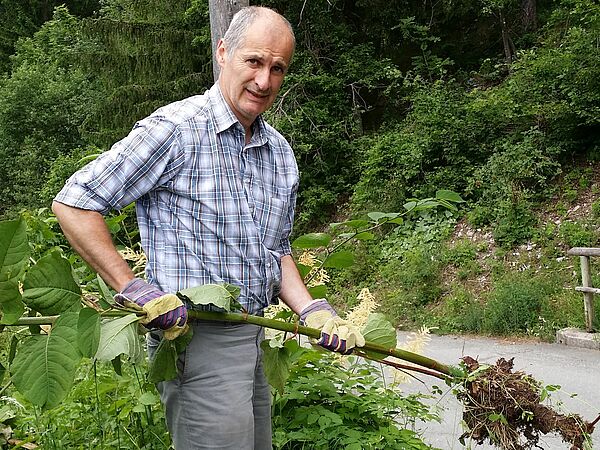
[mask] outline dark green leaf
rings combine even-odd
[[[459,203],[463,203],[464,201],[459,194],[453,191],[447,190],[440,190],[436,191],[436,199],[441,200],[445,200],[450,202]]]
[[[152,360],[150,361],[148,373],[148,381],[154,383],[171,380],[177,377],[177,368],[176,364],[178,355],[174,342],[163,338],[160,342],[154,355]]]
[[[73,278],[70,263],[57,252],[53,252],[39,260],[37,264],[31,268],[25,276],[24,283],[23,301],[31,308],[45,315],[55,315],[67,311],[78,311],[81,307],[81,291],[79,286]]]
[[[22,274],[28,262],[29,254],[30,251],[28,242],[26,224],[22,218],[17,220],[5,221],[0,222],[0,281],[16,281]]]
[[[300,275],[303,279],[309,273],[312,268],[308,266],[298,263],[296,265],[300,274]]]
[[[12,380],[15,386],[32,404],[50,409],[58,405],[70,391],[81,356],[77,347],[77,328],[78,314],[74,312],[68,312],[61,315],[54,324],[49,335],[35,335],[23,340],[11,366]]]
[[[100,291],[102,295],[99,299],[99,302],[102,308],[107,309],[111,307],[114,303],[112,294],[109,288],[103,279],[97,274],[97,280],[99,285]]]
[[[110,361],[116,374],[120,376],[122,375],[122,362],[121,355],[118,355]]]
[[[324,267],[337,268],[344,268],[352,266],[354,263],[354,256],[352,252],[344,250],[330,254],[325,260],[324,263]]]
[[[331,242],[332,238],[329,234],[323,233],[310,233],[301,236],[294,240],[292,244],[292,248],[303,249],[309,249],[322,247],[326,247]]]
[[[78,333],[78,346],[82,356],[90,358],[95,357],[100,341],[100,331],[101,325],[99,312],[91,308],[83,308],[79,313],[78,323],[77,327]]]
[[[178,354],[183,352],[191,341],[193,337],[193,329],[191,326],[186,333],[177,337],[177,338],[173,340],[175,347],[176,351]]]
[[[0,383],[2,382],[6,374],[6,368],[0,362]]]
[[[317,286],[309,287],[308,290],[312,297],[316,299],[319,298],[323,298],[327,297],[327,293],[328,291],[326,285],[319,285]]]
[[[299,345],[295,339],[286,340],[283,346],[278,346],[272,347],[269,340],[265,340],[260,344],[263,351],[264,370],[269,384],[281,394],[283,394],[286,381],[289,377],[290,367],[292,363],[291,355],[299,349]]]
[[[0,306],[2,313],[2,317],[0,320],[0,324],[13,324],[23,315],[25,308],[17,283],[13,281],[0,282]]]
[[[362,332],[364,337],[367,341],[381,345],[387,348],[395,348],[397,344],[397,337],[396,330],[383,314],[379,313],[372,313],[369,316],[366,324]],[[374,352],[367,352],[369,356],[375,359],[384,359],[387,355]]]

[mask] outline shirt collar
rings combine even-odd
[[[212,107],[217,133],[225,131],[235,124],[239,122],[224,98],[219,86],[216,82],[209,91],[209,96]],[[253,146],[266,144],[267,140],[267,134],[265,130],[265,124],[262,116],[258,116],[252,125],[253,136],[249,145]]]

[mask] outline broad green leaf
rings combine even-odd
[[[437,200],[431,199],[424,199],[419,201],[418,201],[416,206],[413,210],[425,210],[434,208],[438,206],[440,206],[440,204]]]
[[[109,288],[104,280],[97,274],[97,279],[102,296],[99,298],[99,302],[102,308],[108,309],[114,303],[112,295]]]
[[[438,199],[437,201],[439,204],[439,205],[444,207],[453,211],[457,211],[458,209],[454,204],[446,200],[442,199]]]
[[[27,236],[26,222],[22,219],[7,221],[0,222],[0,281],[16,281],[22,274],[28,261],[30,252]]]
[[[367,215],[375,221],[380,222],[389,222],[389,221],[397,219],[400,215],[400,213],[389,213],[373,212],[375,213],[370,213]]]
[[[311,295],[314,299],[321,298],[326,298],[328,290],[326,285],[316,285],[318,286],[309,287],[308,290]]]
[[[79,286],[73,278],[70,263],[57,252],[53,252],[39,260],[37,264],[28,270],[23,285],[23,300],[28,306],[44,315],[55,315],[67,311],[78,311],[81,307],[81,291]]]
[[[175,348],[178,354],[183,352],[191,341],[193,337],[193,328],[189,327],[188,331],[184,334],[179,336],[175,339],[173,341],[175,345]]]
[[[182,290],[178,293],[186,297],[195,305],[206,305],[211,304],[223,309],[229,313],[232,309],[234,302],[239,294],[239,289],[231,285],[223,284],[206,284]]]
[[[445,200],[450,202],[459,203],[464,203],[464,201],[459,194],[453,191],[447,190],[438,190],[435,195],[436,199],[441,200]]]
[[[295,339],[289,339],[281,346],[272,347],[269,340],[265,340],[260,344],[263,351],[263,364],[266,377],[270,385],[274,388],[278,390],[280,394],[283,394],[286,381],[288,380],[292,360],[291,356],[299,349],[299,345]]]
[[[77,328],[78,314],[74,312],[68,312],[61,315],[54,324],[49,335],[39,335],[31,336],[23,340],[11,366],[12,380],[15,386],[24,397],[33,404],[48,409],[55,407],[61,402],[71,389],[79,361],[81,357],[77,347]]]
[[[139,398],[138,400],[140,404],[147,406],[158,404],[160,400],[158,396],[155,394],[151,392],[144,392]]]
[[[310,273],[310,272],[312,268],[308,266],[304,265],[300,263],[296,263],[296,265],[301,277],[303,278]]]
[[[404,219],[401,217],[397,217],[397,218],[390,220],[389,223],[400,225],[402,225],[404,223]]]
[[[100,329],[100,340],[95,358],[102,361],[111,361],[117,356],[123,354],[135,361],[139,361],[143,354],[141,338],[138,334],[138,316],[134,314],[129,315],[115,319],[107,319],[102,321]]]
[[[7,281],[3,282],[0,282],[0,307],[2,312],[2,316],[0,320],[0,324],[13,324],[22,316],[25,309],[17,283],[13,281]]]
[[[409,211],[413,210],[417,205],[417,202],[415,201],[410,201],[406,203],[402,206],[408,211]]]
[[[373,313],[368,316],[367,322],[362,332],[364,337],[367,341],[381,345],[387,348],[396,348],[397,342],[397,337],[396,330],[383,314],[379,313]],[[382,359],[388,356],[383,354],[374,352],[367,352],[369,356],[375,359]]]
[[[161,340],[153,357],[149,364],[148,375],[148,381],[155,383],[172,380],[177,377],[177,368],[176,364],[178,355],[174,342],[166,339],[161,339]]]
[[[344,250],[330,254],[325,260],[324,263],[324,267],[337,268],[344,268],[352,266],[354,263],[354,256],[352,252]]]
[[[91,308],[84,308],[80,310],[79,315],[77,328],[78,332],[78,347],[83,357],[93,358],[97,351],[100,340],[100,328],[101,326],[99,313],[95,310]]]
[[[324,233],[311,233],[300,236],[292,242],[292,247],[299,249],[309,249],[322,247],[326,247],[332,241],[332,236],[328,234]]]

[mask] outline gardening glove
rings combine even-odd
[[[187,309],[181,300],[174,294],[168,294],[149,284],[143,280],[138,278],[134,278],[125,287],[121,292],[115,295],[115,301],[120,305],[146,312],[146,316],[140,321],[146,328],[150,329],[157,328],[163,330],[163,335],[167,340],[172,340],[181,335],[186,333],[189,327],[187,324]]]
[[[300,316],[300,322],[302,325],[321,330],[321,336],[316,343],[321,346],[329,350],[343,354],[351,354],[354,347],[361,347],[365,345],[365,339],[357,328],[349,322],[339,317],[335,311],[325,299],[317,299],[312,302],[301,311]]]

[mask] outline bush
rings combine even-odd
[[[417,395],[403,396],[385,387],[380,374],[374,366],[365,364],[344,368],[338,360],[328,354],[305,350],[292,369],[283,395],[276,395],[273,406],[274,448],[284,450],[301,449],[306,450],[353,449],[357,450],[396,449],[430,449],[412,429],[417,420],[433,421],[435,417],[420,400],[424,397]]]
[[[502,335],[527,332],[528,328],[534,327],[538,323],[540,315],[547,304],[549,296],[557,290],[551,282],[540,276],[534,276],[530,273],[525,272],[509,276],[497,283],[491,293],[485,308],[483,324],[483,331]]]

